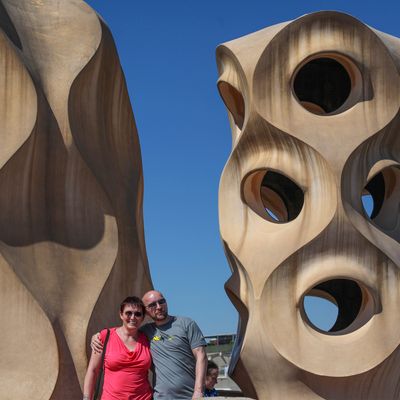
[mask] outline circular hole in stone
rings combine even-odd
[[[363,302],[363,291],[360,286],[356,281],[347,279],[331,279],[315,286],[304,295],[302,302],[302,308],[307,321],[310,325],[318,330],[329,333],[333,333],[342,331],[350,327],[356,320],[361,310]],[[327,307],[326,303],[322,303],[316,304],[315,299],[313,304],[310,308],[310,297],[315,297],[330,303],[330,317],[334,314],[335,306],[337,310],[336,318],[333,322],[324,320],[326,317]]]
[[[261,201],[266,212],[268,219],[274,222],[288,222],[293,220],[300,214],[304,201],[304,194],[301,188],[289,178],[277,172],[271,171],[267,171],[262,180],[260,190]]]
[[[385,231],[389,231],[396,236],[396,240],[400,238],[397,227],[399,226],[400,216],[399,209],[400,211],[400,168],[395,165],[384,168],[370,179],[364,188],[361,194],[362,205],[365,213],[374,224]]]
[[[286,223],[295,219],[300,213],[303,207],[304,201],[304,192],[295,182],[286,176],[276,171],[261,169],[249,173],[244,179],[242,183],[242,200],[255,212],[263,218],[271,222],[278,223]]]
[[[385,181],[382,172],[380,172],[371,179],[365,187],[362,193],[362,202],[364,210],[370,219],[373,219],[377,216],[381,209],[384,201],[385,195]]]
[[[217,86],[222,99],[230,112],[232,116],[237,127],[241,130],[243,126],[245,115],[245,104],[244,99],[241,93],[235,87],[224,81],[220,81]]]
[[[300,104],[309,111],[315,114],[322,115],[333,113],[343,106],[346,101],[349,97],[352,89],[352,79],[346,67],[340,62],[337,59],[325,56],[321,56],[310,60],[300,67],[295,75],[293,82],[293,90]]]

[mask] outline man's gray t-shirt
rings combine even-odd
[[[184,399],[191,399],[193,394],[195,379],[195,359],[191,349],[206,345],[203,335],[196,323],[189,318],[183,317],[172,316],[169,322],[160,326],[156,326],[154,322],[143,325],[140,329],[148,338],[154,366],[153,378],[154,400],[163,399],[173,400]]]

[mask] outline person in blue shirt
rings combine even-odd
[[[208,361],[207,368],[205,384],[205,388],[204,397],[217,397],[219,392],[213,387],[217,384],[218,380],[219,369],[217,365],[212,361]]]

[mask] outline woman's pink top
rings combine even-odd
[[[148,381],[148,371],[151,365],[151,358],[149,344],[147,339],[143,333],[139,333],[138,340],[135,348],[132,352],[126,347],[122,340],[118,335],[115,328],[110,328],[110,334],[106,349],[105,358],[105,366],[103,390],[101,400],[150,400],[152,397],[152,390]],[[104,343],[107,332],[106,328],[100,332],[100,340]]]

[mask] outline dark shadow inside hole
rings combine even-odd
[[[350,76],[347,71],[341,63],[331,58],[321,57],[310,61],[300,68],[294,79],[293,89],[298,99],[303,105],[307,109],[311,112],[318,114],[322,114],[334,112],[344,104],[350,94],[352,85]]]
[[[371,179],[365,187],[364,192],[363,190],[362,196],[370,195],[373,204],[371,213],[370,214],[363,203],[365,212],[369,215],[370,219],[374,219],[379,213],[382,207],[384,201],[385,195],[385,181],[382,172],[380,172]]]
[[[291,180],[282,174],[272,171],[268,171],[263,178],[261,185],[260,192],[263,205],[267,213],[271,219],[277,222],[288,222],[293,220],[300,214],[304,201],[304,194],[301,188]]]
[[[335,324],[326,332],[337,332],[345,329],[351,325],[356,319],[361,309],[363,298],[362,290],[358,284],[353,280],[341,279],[334,279],[324,282],[323,282],[316,286],[308,293],[305,295],[313,295],[313,291],[315,291],[315,296],[324,297],[321,292],[327,294],[326,298],[333,298],[338,308],[338,314]],[[304,302],[303,307],[307,316],[307,311],[304,307]],[[313,321],[309,318],[310,322]]]

